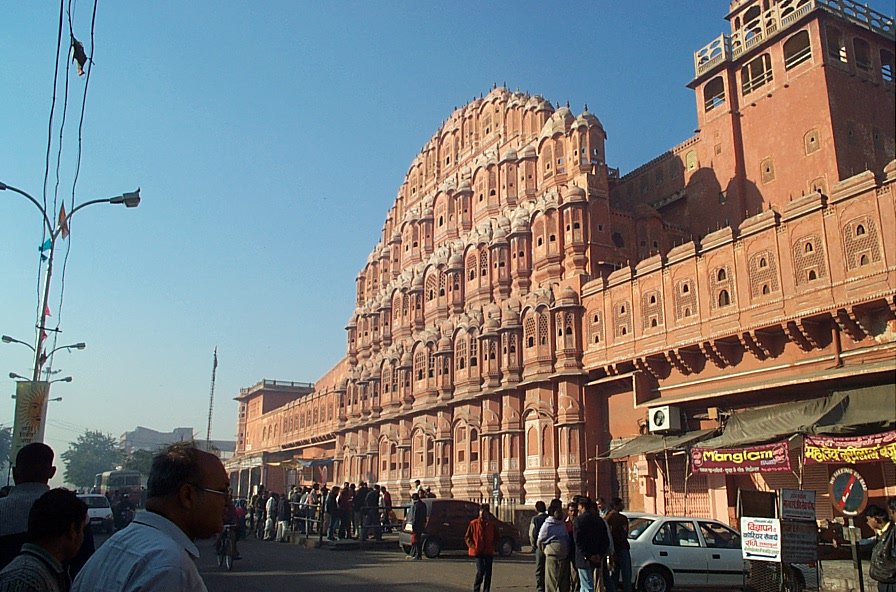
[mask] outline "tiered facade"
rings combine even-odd
[[[357,282],[356,308],[349,322],[347,356],[305,396],[241,422],[237,455],[262,452],[334,459],[335,480],[373,480],[406,497],[409,482],[419,478],[439,496],[489,497],[497,473],[503,498],[525,502],[580,493],[625,494],[633,508],[678,511],[689,487],[690,511],[727,518],[732,489],[746,485],[723,476],[694,479],[685,486],[680,457],[599,460],[611,445],[644,433],[648,408],[675,402],[687,429],[711,428],[736,409],[817,396],[837,388],[893,383],[896,354],[896,141],[894,137],[893,20],[848,1],[779,0],[732,3],[731,31],[694,55],[699,132],[676,148],[621,178],[606,162],[604,127],[586,108],[578,115],[541,98],[498,88],[454,112],[414,160]],[[893,467],[883,467],[880,487],[893,489]],[[240,396],[241,416],[251,415],[252,396]]]

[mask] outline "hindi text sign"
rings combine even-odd
[[[769,518],[741,517],[742,555],[744,559],[760,561],[781,562],[781,525],[779,519]]]

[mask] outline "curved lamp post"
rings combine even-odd
[[[45,207],[36,199],[25,191],[0,181],[0,191],[8,190],[21,195],[35,205],[41,213],[46,231],[48,235],[49,248],[44,286],[37,327],[36,345],[33,347],[26,343],[8,336],[3,336],[2,341],[9,343],[22,343],[34,351],[34,364],[31,384],[37,388],[43,364],[54,352],[61,349],[83,349],[86,344],[80,343],[56,348],[48,353],[44,352],[47,308],[49,298],[56,241],[63,231],[68,232],[69,223],[76,212],[88,206],[101,203],[122,204],[129,208],[137,207],[140,202],[140,189],[109,198],[90,200],[77,205],[66,214],[63,206],[58,213],[52,213],[52,218],[57,220],[55,227]],[[19,423],[19,412],[15,416],[15,423],[13,431],[13,445],[10,451],[11,455],[17,454],[17,447],[32,441],[42,441],[44,433],[44,419],[47,409],[48,398],[43,394],[43,406],[36,427],[37,431],[26,435],[27,442],[19,438],[21,427]],[[44,382],[44,388],[48,388],[50,383]]]

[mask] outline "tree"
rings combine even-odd
[[[11,451],[11,434],[12,428],[9,426],[0,426],[0,471],[5,470],[14,459],[9,459],[9,455]]]
[[[69,444],[69,449],[62,453],[61,457],[65,463],[64,477],[66,482],[78,487],[90,487],[94,485],[96,474],[109,470],[113,470],[121,463],[122,457],[116,441],[111,435],[107,435],[100,432],[87,430],[76,441]]]
[[[148,476],[151,468],[152,460],[156,453],[155,451],[141,449],[137,449],[124,458],[123,468],[131,470],[138,470],[143,476]]]

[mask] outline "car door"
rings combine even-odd
[[[709,520],[699,520],[700,532],[707,550],[708,576],[709,582],[717,582],[721,585],[733,587],[743,586],[744,580],[744,562],[742,556],[740,535],[732,529],[718,522]]]
[[[690,520],[669,519],[665,521],[658,527],[652,540],[652,546],[654,558],[657,562],[667,567],[673,574],[675,587],[704,587],[708,585],[707,572],[706,548],[701,545],[696,524]]]
[[[440,526],[444,534],[445,549],[460,550],[466,550],[466,545],[464,539],[469,522],[478,515],[478,506],[473,503],[446,500],[442,522]]]

